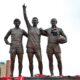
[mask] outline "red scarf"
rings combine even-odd
[[[18,77],[14,77],[14,80],[24,80],[24,77],[22,76]],[[2,79],[0,80],[12,80],[12,78],[10,77],[2,77]]]

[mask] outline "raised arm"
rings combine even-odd
[[[60,35],[64,36],[66,40],[64,41],[67,42],[67,38],[65,34],[61,28],[60,30]]]
[[[8,38],[11,34],[11,29],[6,35],[4,38],[4,40],[6,44],[10,45],[12,44],[8,42]]]
[[[23,13],[24,19],[26,23],[28,29],[30,29],[31,25],[28,19],[26,11],[26,7],[24,3],[23,8]]]

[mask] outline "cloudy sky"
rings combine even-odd
[[[80,49],[79,45],[80,43],[80,36],[79,38],[80,30],[80,0],[1,0],[0,3],[0,61],[5,61],[9,59],[10,59],[9,50],[9,46],[4,43],[4,37],[8,31],[10,29],[14,27],[13,22],[13,21],[15,18],[19,18],[21,20],[21,24],[20,27],[27,31],[27,29],[24,20],[23,16],[22,5],[25,3],[27,6],[27,12],[30,23],[32,19],[35,16],[39,18],[39,22],[38,27],[40,28],[46,29],[51,27],[50,22],[51,18],[55,18],[59,21],[58,22],[57,26],[62,28],[66,35],[67,35],[68,41],[66,44],[59,45],[61,46],[62,54],[63,71],[63,75],[80,75]],[[42,56],[43,64],[43,74],[50,75],[49,69],[48,66],[48,61],[46,53],[47,39],[47,38],[42,36],[41,39]],[[23,65],[23,70],[22,75],[26,76],[30,76],[29,69],[28,70],[28,65],[29,65],[27,56],[26,51],[26,44],[27,40],[26,37],[23,37],[24,52]],[[36,59],[34,55],[34,74],[40,73],[38,71],[38,64]],[[54,60],[54,74],[57,75],[58,75],[57,63],[55,57],[56,56],[53,56]],[[16,61],[14,74],[16,77],[18,73],[18,69],[17,58],[16,56]],[[9,40],[10,42],[10,38],[9,36]]]

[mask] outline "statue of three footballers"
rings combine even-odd
[[[28,19],[26,11],[26,7],[24,3],[23,8],[23,12],[24,18],[28,31],[28,33],[25,32],[27,31],[22,30],[24,29],[19,28],[19,26],[21,22],[19,19],[15,19],[14,22],[15,28],[9,30],[4,39],[6,44],[10,45],[10,51],[11,67],[11,76],[13,77],[14,66],[15,58],[16,54],[18,56],[19,70],[19,76],[21,76],[22,68],[23,52],[24,54],[23,50],[22,39],[23,35],[27,37],[28,39],[26,49],[27,47],[27,51],[29,62],[29,68],[31,76],[33,76],[33,56],[35,55],[38,61],[39,73],[42,74],[43,74],[43,70],[42,57],[41,52],[40,41],[41,35],[48,37],[47,53],[48,58],[49,62],[49,67],[51,75],[52,76],[54,75],[53,70],[54,66],[53,68],[53,54],[54,54],[56,58],[58,63],[59,75],[62,76],[62,65],[61,56],[61,52],[59,44],[61,43],[62,44],[67,42],[67,38],[65,34],[62,29],[57,27],[56,24],[57,24],[57,20],[54,18],[51,19],[51,28],[44,30],[41,28],[39,29],[37,26],[39,22],[37,17],[33,17],[32,20],[32,26],[30,23]],[[8,42],[8,38],[11,34],[11,43]]]

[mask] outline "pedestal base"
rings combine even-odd
[[[24,78],[24,80],[80,80],[80,78],[60,78],[52,77],[54,78],[50,77],[48,78]]]
[[[7,77],[1,78],[0,79],[1,80],[80,80],[80,77],[76,76],[72,77],[68,76],[66,77],[18,77],[10,78],[12,77],[6,78]]]

